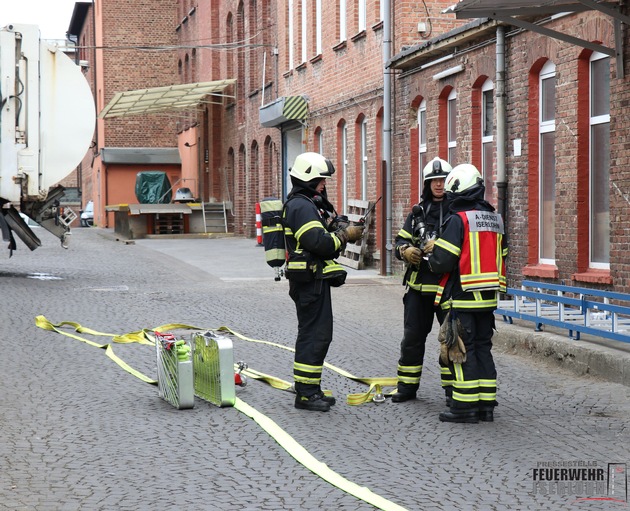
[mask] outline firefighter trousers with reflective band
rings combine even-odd
[[[496,380],[497,374],[491,351],[495,317],[493,311],[464,311],[460,309],[456,312],[465,332],[466,361],[462,364],[453,364],[451,370],[453,374],[452,401],[451,408],[468,408],[491,409],[496,405]]]
[[[435,298],[435,294],[423,294],[416,290],[409,288],[403,298],[404,310],[404,335],[401,344],[400,357],[397,370],[398,386],[398,392],[403,393],[415,394],[418,390],[422,372],[426,341],[427,336],[431,332],[435,314],[440,324],[443,320],[445,313],[433,303]]]
[[[333,317],[330,285],[327,280],[320,279],[305,283],[289,281],[289,294],[296,306],[298,325],[298,333],[295,347],[294,370],[295,389],[297,394],[308,397],[320,391],[323,366],[333,335]]]

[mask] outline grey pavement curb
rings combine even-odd
[[[565,336],[548,332],[537,332],[533,330],[533,325],[528,327],[500,322],[497,316],[497,331],[493,338],[493,343],[508,353],[526,356],[564,368],[578,375],[588,374],[608,381],[625,385],[630,387],[630,356],[624,348],[612,348],[584,340],[573,340]]]

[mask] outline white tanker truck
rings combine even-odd
[[[60,199],[64,194],[64,188],[58,183],[70,174],[83,158],[91,145],[95,124],[95,105],[90,87],[80,68],[55,45],[51,45],[41,40],[38,26],[15,24],[0,29],[0,224],[3,240],[9,243],[10,255],[16,247],[14,233],[33,251],[42,243],[21,216],[20,211],[59,238],[63,247],[67,248],[70,225],[77,215],[71,209],[60,207]]]

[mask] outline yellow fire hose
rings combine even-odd
[[[271,419],[237,397],[234,408],[251,418],[297,461],[315,474],[341,490],[384,511],[407,511],[402,507],[374,493],[366,487],[359,486],[332,470],[325,464],[319,461]],[[156,385],[157,381],[148,377],[127,364],[114,353],[111,344],[100,344],[60,329],[64,327],[71,327],[77,332],[97,336],[110,337],[114,343],[136,343],[154,346],[155,341],[149,332],[161,332],[180,329],[225,331],[245,341],[265,344],[294,352],[292,348],[267,341],[248,338],[224,326],[214,329],[201,328],[189,325],[174,323],[166,324],[150,329],[145,329],[121,335],[100,332],[84,327],[77,323],[66,321],[54,324],[41,315],[35,318],[36,326],[45,330],[52,331],[104,350],[107,356],[132,375],[147,383]],[[347,395],[347,404],[358,405],[371,400],[378,402],[383,398],[382,386],[396,386],[396,378],[360,378],[325,362],[325,366],[343,376],[358,382],[370,385],[368,392]],[[248,368],[241,372],[247,376],[266,383],[275,388],[282,390],[290,390],[293,386],[285,380]]]

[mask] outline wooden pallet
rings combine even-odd
[[[160,235],[169,234],[180,234],[184,233],[184,223],[183,214],[158,214],[155,215],[154,228],[156,234]]]
[[[361,240],[353,243],[348,243],[344,251],[337,259],[340,264],[359,270],[364,269],[364,260],[367,250],[371,220],[373,215],[371,215],[366,219],[364,234]],[[348,202],[348,219],[352,222],[358,223],[364,217],[366,213],[372,206],[373,202],[364,200],[350,199]]]

